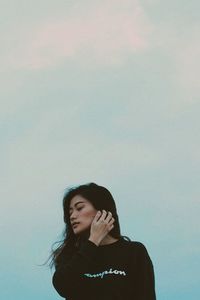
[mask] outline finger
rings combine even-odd
[[[107,214],[105,210],[103,210],[101,216],[98,221],[101,222],[105,220],[106,214]]]
[[[115,221],[116,220],[112,217],[109,222],[109,224],[113,224]]]
[[[101,215],[101,211],[97,211],[97,212],[94,218],[95,221],[99,221],[97,220],[99,219]]]
[[[112,218],[112,214],[109,210],[106,218],[109,223]]]
[[[114,227],[114,225],[112,223],[110,226],[109,224],[109,229],[107,230],[111,231]]]

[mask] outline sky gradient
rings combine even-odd
[[[50,300],[61,299],[52,286],[51,282],[52,272],[47,268],[37,266],[47,259],[52,243],[60,239],[63,228],[62,199],[64,188],[93,181],[108,188],[114,196],[117,205],[122,234],[145,244],[154,263],[157,296],[158,300],[200,300],[199,278],[200,228],[199,224],[200,206],[200,119],[200,79],[199,1],[118,0],[68,1],[1,1],[1,22],[0,75],[1,81],[0,98],[1,138],[0,142],[1,156],[1,234],[3,241],[1,249],[1,299],[12,300]]]

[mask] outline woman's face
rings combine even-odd
[[[97,212],[97,211],[91,203],[86,199],[80,195],[76,195],[71,199],[70,204],[69,210],[70,220],[71,225],[75,235],[83,232],[89,228],[90,228],[92,222]],[[77,221],[77,224],[73,224],[76,223]]]

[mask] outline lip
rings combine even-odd
[[[73,228],[77,226],[78,224],[79,226],[79,222],[75,222],[72,226]]]

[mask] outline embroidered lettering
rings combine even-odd
[[[105,275],[113,274],[118,275],[126,276],[126,272],[125,271],[117,270],[112,270],[112,268],[108,271],[109,270],[102,271],[104,272],[94,274],[86,273],[85,272],[84,276],[92,278],[100,277],[102,279],[104,276]]]

